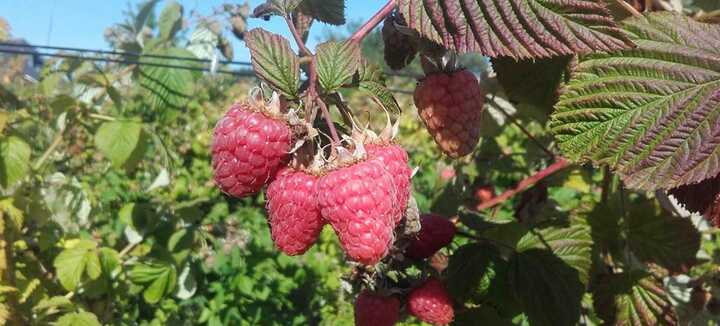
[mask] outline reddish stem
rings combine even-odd
[[[316,58],[313,56],[310,63],[309,72],[310,73],[308,91],[308,105],[313,102],[318,105],[329,129],[334,145],[340,144],[340,140],[329,111],[324,101],[317,95],[317,65]],[[314,121],[315,115],[315,109],[312,113],[305,112],[310,116],[310,121]]]
[[[560,158],[559,160],[546,168],[525,179],[520,182],[513,188],[506,191],[498,196],[479,205],[478,204],[477,210],[483,210],[497,205],[504,202],[519,193],[525,190],[536,183],[571,165],[570,162],[563,158]]]
[[[286,16],[285,19],[286,22],[290,31],[294,38],[298,46],[299,50],[301,56],[306,56],[312,55],[311,51],[306,47],[305,43],[304,43],[300,34],[296,28],[292,20],[289,16]]]
[[[354,43],[359,44],[364,38],[368,34],[395,9],[395,0],[389,0],[386,5],[382,8],[366,22],[351,36],[350,41]]]

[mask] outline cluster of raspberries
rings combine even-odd
[[[411,289],[405,298],[406,303],[405,310],[411,315],[424,322],[434,325],[448,325],[454,318],[453,302],[443,282],[438,277],[430,277]],[[401,319],[401,298],[396,295],[389,295],[380,291],[373,292],[365,290],[358,295],[355,304],[355,325],[360,326],[393,326]],[[454,224],[444,217],[433,214],[422,214],[421,218],[421,229],[416,238],[412,239],[405,252],[408,257],[419,260],[428,259],[452,241],[456,231]]]
[[[234,104],[215,128],[212,147],[212,160],[215,182],[223,192],[236,197],[242,197],[258,192],[266,185],[267,212],[272,238],[277,248],[288,255],[299,255],[305,253],[315,242],[325,224],[330,224],[335,231],[346,254],[352,260],[365,265],[377,264],[387,253],[393,242],[395,228],[403,217],[411,191],[410,179],[412,172],[408,164],[408,155],[403,148],[392,142],[369,143],[364,145],[365,157],[348,163],[312,171],[288,165],[293,138],[291,128],[285,119],[258,101]]]

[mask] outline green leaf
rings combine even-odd
[[[319,21],[333,25],[344,25],[346,21],[344,13],[345,9],[345,5],[344,0],[303,0],[299,8],[299,10],[305,14],[314,18]]]
[[[594,307],[600,317],[604,320],[606,325],[634,325],[641,326],[664,325],[677,325],[677,316],[666,292],[661,282],[643,271],[635,271],[625,273],[600,276],[593,292]]]
[[[500,265],[507,265],[496,248],[489,245],[473,243],[463,246],[456,250],[449,260],[448,266],[445,272],[447,277],[446,282],[447,287],[452,297],[460,302],[468,302],[478,304],[483,302],[488,294],[491,286],[493,282],[505,282],[497,278],[497,270]]]
[[[95,315],[92,313],[84,311],[66,314],[59,318],[55,324],[57,326],[101,326],[101,324]]]
[[[87,273],[90,278],[94,279],[98,278],[101,273],[101,269],[99,259],[95,249],[95,245],[92,241],[82,240],[74,246],[63,250],[55,259],[53,264],[56,270],[59,281],[64,288],[69,291],[74,291],[82,279],[83,274]]]
[[[102,272],[107,275],[111,275],[111,274],[120,264],[120,258],[119,253],[115,250],[111,248],[104,247],[99,249],[99,254],[100,264],[102,268]]]
[[[641,261],[655,263],[673,271],[682,271],[685,267],[690,268],[695,262],[696,254],[700,248],[701,238],[700,234],[689,218],[682,218],[670,215],[663,210],[649,205],[633,205],[624,220],[628,245],[633,252]]]
[[[148,19],[151,15],[155,7],[159,0],[147,0],[139,5],[138,13],[135,17],[133,24],[134,28],[134,31],[139,32],[146,24]]]
[[[360,90],[373,98],[374,101],[390,112],[395,113],[400,113],[401,109],[393,94],[386,86],[384,73],[378,65],[369,63],[362,57],[358,70],[358,86]]]
[[[161,39],[168,40],[172,40],[177,32],[182,28],[183,7],[175,1],[170,0],[166,5],[160,14],[158,26],[159,26],[159,35]]]
[[[195,82],[201,74],[197,71],[160,66],[141,65],[139,70],[140,74],[140,84],[145,90],[148,102],[154,109],[170,109],[179,110],[184,108],[193,95]],[[196,58],[189,50],[178,48],[158,48],[146,47],[142,53],[157,55]],[[197,64],[185,60],[152,58],[142,57],[140,61],[143,63],[150,63],[163,65],[184,66],[191,68],[199,68]]]
[[[545,249],[549,250],[569,266],[575,269],[579,272],[580,279],[584,284],[588,284],[589,277],[589,273],[592,263],[591,255],[592,247],[592,240],[588,228],[580,225],[563,228],[551,227],[543,229],[536,229],[529,232],[519,240],[516,246],[517,252],[522,252],[534,249]]]
[[[720,50],[713,45],[720,41],[720,27],[696,22],[689,17],[668,13],[654,13],[641,18],[635,18],[624,21],[623,26],[637,45],[636,49],[607,54],[602,53],[581,57],[571,80],[563,89],[551,121],[550,126],[565,156],[576,161],[591,161],[597,165],[606,164],[619,173],[630,188],[649,190],[674,188],[686,184],[696,183],[720,173],[720,109]]]
[[[142,123],[131,121],[111,121],[103,123],[99,128],[95,136],[95,146],[101,151],[103,155],[109,158],[115,168],[121,167],[131,156],[140,143],[140,137],[142,133]]]
[[[360,48],[355,43],[351,42],[337,43],[339,42],[331,41],[318,45],[316,53],[318,78],[321,85],[328,93],[335,91],[345,84],[349,83],[357,70],[361,59]]]
[[[23,178],[27,174],[30,169],[30,163],[31,149],[29,145],[21,139],[11,135],[10,137],[0,138],[0,184],[3,188],[7,188]]]
[[[69,308],[73,306],[73,304],[71,300],[63,296],[53,296],[55,297],[46,298],[42,299],[39,303],[32,307],[33,312],[40,312],[52,308]]]
[[[256,7],[253,11],[253,17],[258,18],[266,16],[276,15],[281,16],[289,16],[298,6],[303,0],[268,0],[262,4]]]
[[[300,80],[299,58],[291,49],[288,41],[281,36],[271,33],[259,28],[256,28],[246,33],[245,38],[246,44],[251,53],[251,60],[255,71],[260,78],[267,83],[274,89],[290,99],[295,99],[298,95],[298,88]]]
[[[547,113],[551,111],[559,96],[558,88],[569,79],[569,66],[572,56],[562,56],[548,59],[515,61],[515,59],[508,57],[492,58],[492,65],[497,74],[497,78],[511,102],[521,104],[526,104],[533,108],[539,109]]]
[[[423,37],[459,53],[478,52],[489,57],[538,58],[546,58],[564,55],[581,54],[602,51],[609,52],[629,48],[632,44],[614,22],[602,1],[561,0],[508,0],[504,1],[490,0],[463,1],[455,0],[399,0],[398,6],[409,27],[415,30]]]
[[[577,270],[569,266],[562,260],[547,250],[535,249],[529,249],[512,256],[510,262],[510,281],[516,298],[521,305],[531,325],[547,326],[566,325],[574,325],[580,320],[581,302],[584,288]]]
[[[174,265],[163,263],[144,263],[134,266],[129,275],[130,280],[134,283],[141,284],[150,284],[144,289],[143,296],[146,302],[152,304],[159,302],[162,297],[173,292],[177,283],[177,275]]]

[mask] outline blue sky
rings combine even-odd
[[[23,38],[32,44],[75,47],[98,49],[109,49],[103,37],[105,28],[124,19],[122,12],[130,4],[134,5],[142,1],[136,0],[0,0],[0,15],[10,23],[13,36]],[[346,17],[348,21],[365,20],[384,5],[384,0],[363,1],[357,0],[346,0]],[[204,14],[210,14],[213,8],[226,2],[242,4],[243,0],[177,0],[185,9],[186,16],[192,9]],[[261,26],[271,31],[288,37],[287,28],[282,19],[276,17],[267,22],[261,19],[249,19],[249,28]],[[249,61],[249,53],[242,42],[232,38],[235,49],[235,61]],[[328,25],[314,24],[308,41],[312,47],[317,38]],[[264,1],[252,0],[250,4],[252,8]],[[160,10],[165,3],[159,3],[156,12]],[[51,19],[53,29],[50,31]]]

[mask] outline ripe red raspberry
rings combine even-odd
[[[272,238],[277,248],[288,255],[299,255],[305,253],[316,241],[325,223],[320,214],[320,210],[317,203],[316,186],[318,178],[313,175],[291,169],[287,167],[279,172],[276,177],[267,187],[267,208]]]
[[[432,277],[422,285],[411,292],[408,299],[408,310],[410,314],[425,322],[435,325],[448,325],[454,318],[454,310],[452,301],[442,282]]]
[[[396,144],[388,144],[384,145],[376,144],[369,144],[365,146],[369,159],[378,159],[384,166],[392,177],[396,191],[395,201],[395,210],[393,214],[393,221],[396,226],[399,223],[403,216],[407,207],[408,200],[411,192],[411,184],[410,182],[412,171],[408,165],[408,156],[406,151],[400,146]]]
[[[289,127],[284,121],[272,117],[266,113],[257,105],[247,103],[233,104],[223,118],[219,120],[215,128],[212,146],[212,162],[215,182],[223,192],[236,197],[242,197],[259,191],[287,161],[291,147],[291,131]]]
[[[455,225],[447,219],[437,214],[421,214],[421,228],[416,238],[412,240],[406,251],[406,256],[416,259],[424,259],[430,257],[439,250],[449,244],[452,240],[456,231]]]
[[[353,260],[366,265],[371,265],[380,261],[387,253],[393,238],[394,223],[393,219],[395,191],[392,178],[383,166],[376,160],[367,160],[333,170],[321,177],[318,183],[318,200],[322,215],[331,225],[335,231],[346,254]]]
[[[382,296],[363,291],[357,298],[355,304],[355,326],[390,326],[395,325],[399,319],[400,302],[397,298],[390,296]]]
[[[476,78],[470,71],[460,70],[450,73],[437,73],[426,76],[415,89],[414,96],[414,101],[419,113],[427,128],[443,152],[454,158],[464,156],[472,152],[479,140],[480,125],[484,100],[484,94],[480,87]]]

